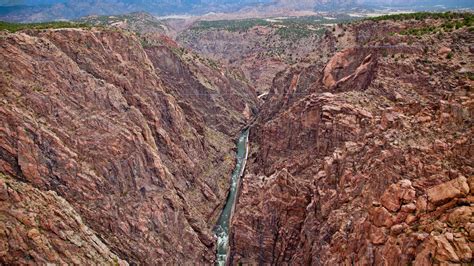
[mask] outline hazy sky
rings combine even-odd
[[[331,0],[294,0],[290,1],[280,0],[282,1],[274,0],[177,0],[173,1],[167,0],[149,0],[145,2],[155,3],[166,2],[167,4],[174,2],[178,5],[189,4],[228,3],[237,3],[241,4],[248,3],[255,3],[260,2],[264,3],[275,2],[286,2],[310,4],[313,3],[334,3],[337,5],[338,2],[349,2],[351,1]],[[392,5],[402,5],[418,3],[437,5],[441,4],[450,5],[458,4],[467,5],[474,5],[474,0],[352,0],[356,3],[363,4]],[[46,5],[65,2],[82,2],[84,3],[91,2],[91,0],[0,0],[0,6],[25,5]],[[115,3],[119,2],[143,4],[144,0],[100,0],[103,2]]]
[[[178,12],[186,11],[190,11],[195,7],[208,7],[212,6],[215,8],[226,6],[242,7],[251,5],[257,3],[270,3],[274,2],[283,5],[298,7],[311,8],[325,6],[336,8],[343,6],[347,7],[356,4],[366,4],[380,6],[404,6],[417,5],[430,6],[443,5],[449,7],[467,7],[474,8],[474,0],[0,0],[0,7],[25,5],[30,6],[48,6],[59,3],[69,3],[69,6],[91,6],[104,5],[122,7],[127,6],[131,9],[151,11],[148,9],[166,6],[170,10],[174,10]]]
[[[21,5],[44,5],[57,3],[64,2],[67,0],[0,0],[0,5],[6,6]]]

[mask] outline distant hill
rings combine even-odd
[[[474,8],[474,3],[470,0],[455,0],[451,1],[443,0],[363,0],[302,0],[298,1],[288,0],[179,0],[175,1],[169,0],[40,0],[36,1],[30,0],[8,0],[0,2],[0,20],[19,22],[34,22],[56,20],[69,20],[91,15],[114,15],[142,11],[148,12],[154,15],[187,14],[197,15],[212,12],[233,12],[248,8],[255,8],[263,10],[270,6],[275,7],[309,10],[346,10],[356,8],[385,8],[389,7],[396,8],[421,9],[464,8]]]
[[[236,11],[244,7],[270,3],[272,0],[243,0],[239,1],[221,0],[205,0],[201,1],[195,0],[179,0],[175,1],[169,0],[156,0],[152,1],[140,0],[41,0],[36,2],[28,1],[10,1],[0,5],[0,19],[9,21],[22,22],[41,21],[63,19],[74,19],[85,16],[94,15],[113,15],[144,11],[157,15],[184,14],[202,14],[210,12],[229,12]]]

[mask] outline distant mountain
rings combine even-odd
[[[437,7],[456,8],[467,7],[474,8],[473,0],[454,0],[450,1],[444,0],[302,0],[298,1],[290,0],[36,0],[0,0],[0,20],[23,22],[73,19],[90,15],[112,15],[143,11],[156,15],[185,14],[203,14],[211,12],[233,12],[248,7],[255,7],[264,9],[268,6],[297,9],[316,10],[344,10],[358,7],[383,8],[387,7],[428,9]]]
[[[303,0],[299,1],[285,0],[277,0],[277,4],[284,6],[289,6],[297,8],[308,9],[313,8],[317,10],[336,10],[356,8],[360,7],[371,8],[407,8],[414,9],[418,8],[427,9],[442,8],[440,7],[451,8],[474,8],[474,1],[470,0],[450,0],[452,1],[444,0]]]
[[[272,0],[240,0],[236,1],[226,0],[153,0],[149,1],[145,0],[66,0],[14,1],[8,0],[5,2],[0,1],[0,19],[3,20],[20,22],[23,21],[41,21],[65,19],[74,19],[89,15],[106,15],[121,14],[140,11],[145,11],[157,15],[182,14],[201,14],[209,12],[228,12],[235,11],[247,6],[253,6],[261,4],[270,3]]]

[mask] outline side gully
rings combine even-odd
[[[240,183],[240,179],[244,172],[248,155],[249,146],[248,142],[249,132],[249,128],[247,128],[242,131],[237,143],[237,163],[232,174],[231,181],[231,185],[227,199],[221,214],[214,229],[214,232],[217,238],[216,265],[223,266],[226,264],[229,253],[230,222],[234,212],[236,200]]]

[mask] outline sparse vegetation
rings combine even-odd
[[[413,19],[417,20],[430,19],[436,19],[443,20],[441,24],[437,25],[431,24],[432,25],[416,28],[411,28],[400,32],[401,35],[420,36],[427,34],[432,34],[444,32],[449,32],[455,29],[460,29],[466,27],[471,28],[473,24],[474,20],[474,15],[471,13],[455,13],[451,12],[439,13],[421,12],[416,13],[404,14],[390,15],[382,16],[368,19],[375,21],[392,20],[397,21]]]
[[[45,29],[70,28],[89,28],[90,26],[89,24],[85,23],[81,23],[61,21],[55,22],[33,23],[12,23],[0,21],[0,30],[5,30],[11,32],[16,32],[21,30],[30,29],[34,29],[38,30]]]
[[[148,48],[153,46],[153,45],[150,41],[145,38],[141,38],[140,41],[142,47],[144,48]]]
[[[468,73],[468,78],[472,81],[474,81],[474,73]]]
[[[105,27],[113,25],[119,25],[119,28],[122,23],[126,23],[126,27],[127,29],[141,34],[149,32],[165,32],[165,27],[162,22],[158,20],[153,16],[147,13],[139,12],[135,12],[130,14],[120,15],[116,15],[108,16],[110,15],[98,16],[90,16],[82,18],[77,22],[84,23],[95,26],[101,26]]]
[[[243,20],[231,20],[209,21],[202,21],[196,24],[192,29],[199,31],[211,29],[221,29],[226,30],[232,32],[237,32],[246,31],[253,27],[258,26],[269,26],[271,22],[261,19],[247,19]]]
[[[263,26],[275,29],[275,33],[283,39],[293,41],[314,36],[322,36],[326,31],[326,24],[341,24],[353,20],[353,18],[343,16],[335,19],[329,19],[318,16],[309,16],[305,17],[294,17],[282,19],[254,19],[232,20],[208,21],[200,21],[191,29],[195,31],[218,30],[226,30],[230,32],[245,32],[256,26]]]
[[[317,36],[321,36],[325,33],[326,29],[325,28],[321,28],[315,31],[307,28],[301,27],[283,27],[285,28],[281,28],[277,29],[276,34],[280,36],[280,38],[295,41],[303,38],[307,38],[313,35]]]
[[[472,21],[473,17],[473,13],[464,12],[466,13],[450,12],[439,13],[431,12],[416,12],[414,13],[406,13],[398,14],[386,15],[370,18],[368,20],[377,21],[391,20],[398,21],[409,20],[413,19],[415,20],[436,19],[444,19],[448,20],[459,19],[467,19]]]

